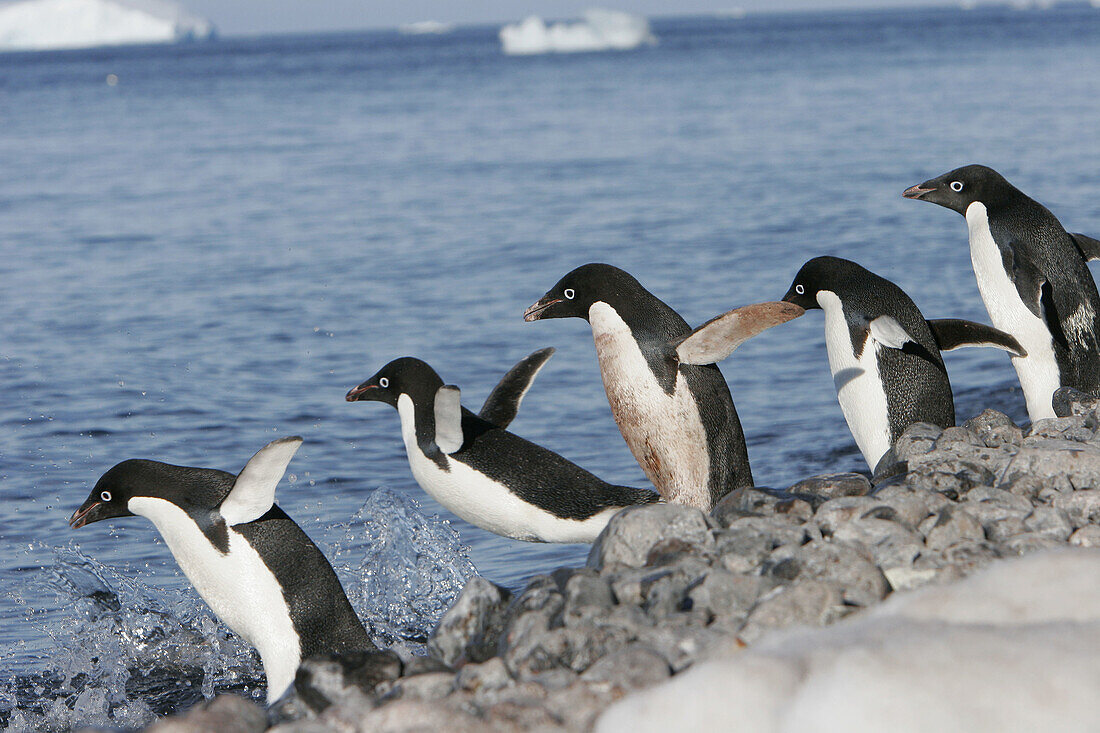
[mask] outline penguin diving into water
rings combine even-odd
[[[101,477],[87,499],[68,521],[74,530],[97,521],[137,515],[151,520],[187,578],[218,618],[259,651],[267,681],[267,702],[274,703],[290,688],[301,660],[314,655],[378,650],[348,600],[331,565],[299,526],[274,503],[275,488],[303,439],[290,436],[270,443],[254,455],[238,475],[212,469],[177,466],[150,460],[127,460],[113,467]]]
[[[585,544],[594,541],[614,513],[626,506],[656,502],[660,496],[648,490],[608,484],[554,452],[518,437],[500,425],[508,423],[541,363],[534,367],[526,360],[517,365],[491,395],[479,416],[461,407],[459,388],[445,383],[429,365],[418,359],[406,357],[394,360],[346,394],[347,401],[380,401],[397,408],[410,469],[419,485],[440,504],[471,524],[515,540]]]
[[[1051,396],[1062,385],[1095,395],[1100,389],[1100,297],[1086,261],[1100,258],[1100,241],[1084,235],[1068,233],[1049,210],[1023,193],[993,169],[979,165],[968,165],[904,190],[904,197],[934,203],[962,214],[967,221],[971,259],[979,290],[994,327],[1012,335],[1026,351],[1026,356],[1013,356],[1012,362],[1021,383],[1031,421],[1055,416]]]
[[[586,264],[570,272],[524,313],[525,321],[573,317],[584,319],[591,325],[599,367],[612,413],[630,450],[654,486],[667,501],[691,505],[708,512],[730,490],[753,485],[744,435],[728,386],[716,363],[730,354],[741,343],[761,331],[802,315],[803,309],[789,303],[763,303],[727,312],[693,331],[684,319],[625,271],[606,264]]]
[[[807,309],[822,309],[825,317],[825,337],[829,364],[841,409],[860,451],[872,472],[878,473],[880,462],[907,427],[916,422],[927,422],[946,428],[956,424],[951,387],[940,351],[969,346],[990,346],[1002,349],[1019,358],[1027,355],[1013,337],[986,325],[955,319],[926,320],[912,300],[895,284],[848,260],[824,256],[809,260],[799,271],[783,299]]]

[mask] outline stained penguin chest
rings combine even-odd
[[[839,404],[854,438],[869,467],[874,470],[882,456],[890,449],[894,437],[891,433],[888,400],[880,369],[878,348],[870,336],[857,357],[841,301],[834,293],[824,291],[818,294],[818,301],[824,311],[827,354]]]
[[[590,309],[589,317],[604,386],[614,418],[630,449],[650,480],[667,500],[704,506],[709,500],[708,490],[710,474],[708,440],[696,401],[682,373],[677,370],[672,395],[665,391],[658,382],[629,327],[615,311],[605,303],[597,302]]]
[[[986,207],[979,202],[974,202],[966,209],[971,259],[980,294],[994,326],[1014,336],[1027,353],[1027,357],[1011,357],[1023,390],[1030,418],[1055,417],[1050,397],[1060,385],[1060,372],[1055,356],[1050,332],[1045,322],[1026,306],[1005,267],[1001,252],[990,230]]]

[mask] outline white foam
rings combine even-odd
[[[431,20],[425,20],[404,24],[398,27],[399,34],[408,35],[440,35],[448,33],[454,30],[455,24]]]
[[[583,21],[571,23],[560,22],[548,25],[541,17],[533,15],[518,23],[506,25],[498,32],[504,52],[511,55],[520,55],[618,50],[629,50],[646,44],[653,45],[656,41],[646,18],[619,11],[592,9],[585,11]]]
[[[960,730],[974,731],[1079,730],[1095,717],[1095,692],[1100,686],[1100,586],[1094,581],[1100,570],[1100,550],[1056,550],[999,563],[960,583],[899,593],[877,608],[825,629],[783,631],[732,657],[705,662],[668,682],[627,698],[608,709],[598,722],[597,731],[739,730],[844,732]]]
[[[25,0],[0,7],[0,50],[41,50],[81,48],[132,44],[163,43],[210,38],[214,35],[214,28],[208,20],[191,15],[175,4],[161,0]]]

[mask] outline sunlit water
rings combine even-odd
[[[439,38],[388,33],[234,40],[191,46],[0,56],[0,276],[4,283],[0,343],[0,482],[6,512],[0,526],[0,715],[27,726],[134,725],[218,688],[263,696],[257,659],[210,617],[147,522],[136,518],[69,530],[64,522],[105,469],[130,456],[237,471],[260,446],[281,434],[305,437],[277,499],[334,560],[360,612],[379,636],[414,646],[472,569],[513,588],[540,571],[584,561],[586,547],[527,544],[498,538],[452,517],[414,486],[406,463],[395,411],[377,403],[345,404],[343,394],[394,356],[417,355],[434,365],[474,410],[511,363],[542,345],[559,348],[524,403],[513,429],[616,483],[646,484],[608,414],[587,325],[577,320],[523,324],[521,313],[566,271],[589,260],[625,267],[694,324],[739,304],[779,297],[802,262],[818,253],[846,256],[901,284],[930,317],[986,318],[970,270],[964,221],[947,210],[899,198],[903,188],[966,162],[987,162],[1042,200],[1074,230],[1099,233],[1100,12],[1083,5],[1043,11],[990,9],[676,20],[653,23],[659,45],[631,52],[514,58],[502,55],[493,29],[465,29]],[[864,469],[840,414],[826,365],[820,312],[750,341],[723,364],[747,434],[757,483],[781,487],[813,472]],[[997,351],[969,350],[947,356],[962,419],[990,405],[1023,419],[1023,403],[1006,356]],[[381,485],[391,492],[353,519]]]

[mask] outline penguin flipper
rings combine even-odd
[[[538,374],[555,351],[554,347],[548,347],[533,352],[514,365],[500,380],[482,406],[479,417],[501,428],[506,428],[516,416],[521,402]]]
[[[260,518],[270,510],[274,502],[276,488],[293,456],[303,442],[300,436],[290,436],[271,442],[259,450],[248,462],[238,475],[233,487],[220,506],[220,513],[229,526],[250,522]]]
[[[895,318],[887,315],[882,315],[872,320],[869,325],[871,336],[882,346],[895,349],[902,349],[908,342],[918,343]]]
[[[947,351],[967,347],[992,347],[1004,350],[1017,357],[1026,357],[1027,353],[1015,338],[1004,332],[987,325],[960,319],[932,319],[927,322],[940,350]]]
[[[1070,237],[1081,252],[1087,262],[1088,261],[1100,259],[1100,240],[1095,239],[1079,233],[1070,233]]]
[[[436,444],[442,452],[449,455],[454,453],[460,449],[464,441],[464,436],[462,428],[462,410],[460,402],[460,389],[453,385],[445,385],[436,392],[434,404],[435,432],[435,440]]]
[[[791,320],[805,314],[804,309],[792,303],[780,301],[754,304],[734,309],[714,318],[695,329],[689,335],[670,343],[681,363],[695,365],[713,364],[727,357],[746,340],[769,328]]]

